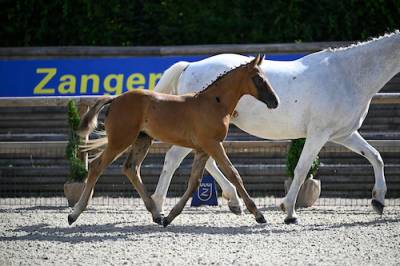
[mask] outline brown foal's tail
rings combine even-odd
[[[94,131],[94,130],[97,126],[97,120],[99,112],[100,112],[104,105],[110,104],[114,99],[114,98],[110,96],[106,96],[98,100],[93,107],[90,108],[88,112],[84,115],[80,122],[78,130],[76,132],[79,136],[84,137],[84,138]]]

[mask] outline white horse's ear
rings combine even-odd
[[[260,66],[265,58],[265,54],[260,54],[260,58],[257,64],[258,65]]]
[[[259,53],[251,62],[251,65],[254,67],[259,64],[260,59],[261,57]]]

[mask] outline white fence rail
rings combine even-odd
[[[48,96],[44,97],[0,97],[0,107],[29,107],[52,106],[66,106],[69,100],[75,100],[79,104],[93,104],[95,100],[102,96]],[[400,104],[400,93],[378,93],[373,97],[372,102],[374,104]]]

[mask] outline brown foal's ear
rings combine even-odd
[[[251,65],[254,67],[257,65],[259,65],[260,58],[261,58],[260,54],[259,54],[251,61]]]

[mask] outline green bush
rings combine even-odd
[[[371,36],[378,36],[391,31],[399,27],[400,9],[400,0],[351,0],[343,1],[321,0],[306,0],[256,1],[238,0],[203,1],[197,0],[190,1],[178,0],[145,1],[111,0],[106,1],[90,0],[55,0],[51,1],[37,0],[2,0],[0,4],[0,46],[105,45],[127,46],[132,45],[174,45],[197,44],[248,43],[300,42],[323,41],[363,40]]]
[[[291,142],[288,152],[286,165],[287,167],[287,174],[290,178],[294,179],[294,171],[296,167],[302,151],[305,143],[305,139],[301,139],[296,139]],[[314,160],[310,169],[307,175],[306,179],[310,178],[311,176],[315,177],[318,170],[320,164],[318,155],[315,160]]]
[[[69,133],[69,140],[66,149],[65,153],[70,165],[70,172],[67,181],[70,182],[82,182],[86,179],[87,171],[83,161],[78,157],[79,153],[79,146],[81,143],[81,138],[75,133],[78,128],[80,121],[80,119],[75,102],[71,99],[68,103],[68,120],[70,132]]]

